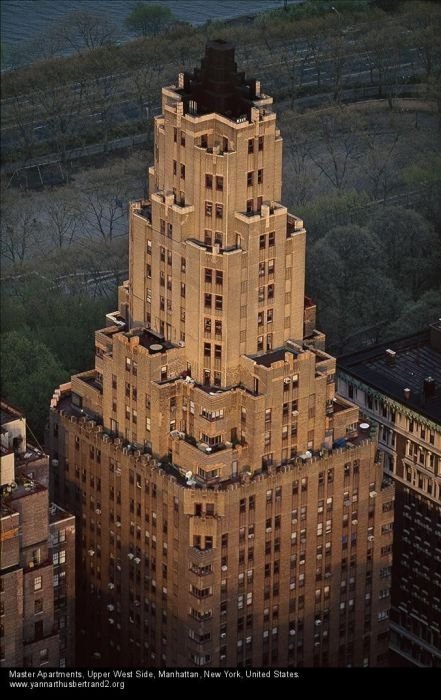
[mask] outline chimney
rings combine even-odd
[[[425,398],[432,398],[435,394],[435,383],[434,379],[430,376],[429,376],[424,379],[424,394]]]
[[[396,352],[391,349],[387,349],[386,351],[386,355],[387,363],[392,366],[396,365],[395,364],[396,356]]]
[[[411,395],[411,391],[410,388],[405,388],[404,391],[404,398],[407,400],[409,400]]]

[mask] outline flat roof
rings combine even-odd
[[[285,360],[285,355],[288,353],[296,355],[297,354],[294,349],[284,346],[275,350],[259,355],[249,355],[249,357],[257,363],[255,364],[262,365],[268,367],[275,363],[280,361]]]
[[[18,409],[2,400],[0,410],[0,414],[1,426],[12,421],[23,418],[24,414]]]
[[[423,331],[391,342],[379,344],[360,351],[337,358],[337,368],[343,371],[403,405],[408,407],[432,420],[441,421],[441,324],[434,324]],[[432,395],[424,391],[425,381],[432,377],[434,387]],[[410,389],[410,396],[406,399],[403,389]]]

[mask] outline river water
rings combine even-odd
[[[129,38],[128,34],[124,27],[124,20],[139,0],[1,0],[1,41],[9,45],[42,37],[52,22],[62,22],[64,16],[75,10],[85,10],[102,14],[121,28],[121,40]],[[244,15],[253,15],[265,10],[283,7],[283,0],[160,0],[160,3],[168,6],[177,19],[196,25],[203,24],[208,21],[225,20]],[[290,2],[297,2],[300,0],[290,0]]]

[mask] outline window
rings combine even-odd
[[[218,311],[222,311],[223,305],[223,297],[219,295],[216,295],[215,298],[215,310]]]
[[[205,293],[204,296],[204,305],[206,309],[211,309],[212,305],[212,295],[209,293]]]
[[[186,294],[186,284],[181,282],[181,297],[185,298]]]
[[[212,270],[208,268],[205,268],[205,283],[210,284],[212,283]]]
[[[223,284],[223,272],[221,271],[216,271],[215,276],[216,285],[222,286]]]
[[[274,298],[274,284],[269,284],[267,288],[267,299],[269,300]]]
[[[222,219],[223,217],[223,205],[219,203],[216,203],[216,218]]]
[[[246,212],[249,213],[253,213],[253,199],[248,199],[250,200],[247,200],[246,208]]]
[[[205,184],[206,188],[211,189],[212,189],[213,183],[213,176],[210,174],[206,174],[205,177]]]
[[[34,614],[38,614],[42,612],[43,610],[43,599],[36,599],[34,602]]]
[[[204,343],[204,356],[206,357],[210,357],[211,355],[211,344],[209,343]]]
[[[185,180],[185,166],[186,165],[182,164],[180,166],[180,177]]]
[[[263,233],[259,238],[259,248],[261,249],[265,249],[266,245],[266,237]]]
[[[66,554],[65,550],[61,550],[61,551],[53,553],[53,564],[55,565],[64,564],[66,560]]]
[[[204,243],[207,245],[212,245],[212,231],[210,230],[205,230],[204,233]]]
[[[259,151],[263,151],[264,149],[264,137],[262,136],[260,136],[258,142],[258,149]]]
[[[250,154],[254,153],[254,139],[249,139],[248,142],[248,153]]]
[[[180,142],[181,140],[181,146],[185,147],[185,142],[186,144],[185,137],[185,133],[181,132],[181,137]]]
[[[208,216],[212,216],[212,206],[213,208],[212,202],[208,201],[205,201],[205,215]]]
[[[41,590],[42,588],[42,576],[36,576],[38,577],[34,577],[34,591]]]
[[[252,171],[247,173],[247,186],[249,187],[253,185],[253,173]]]
[[[267,312],[267,322],[268,324],[273,322],[273,309],[268,309]]]
[[[263,182],[263,169],[259,169],[257,172],[257,180],[258,184],[262,184]]]
[[[223,177],[221,176],[216,176],[216,190],[221,191],[223,191]]]
[[[270,232],[268,238],[268,243],[269,247],[271,247],[275,245],[275,232]]]

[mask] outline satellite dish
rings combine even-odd
[[[185,478],[187,479],[191,479],[192,475],[193,477],[193,472],[191,471],[187,471],[185,474]]]

